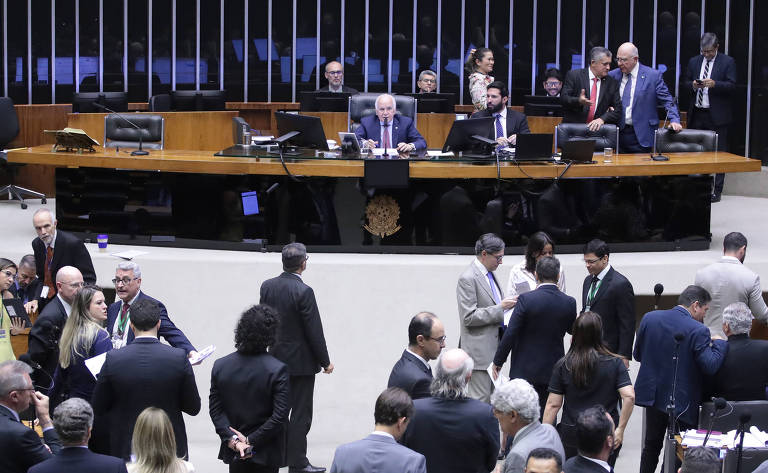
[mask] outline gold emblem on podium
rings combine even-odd
[[[400,211],[398,204],[392,197],[385,195],[377,195],[368,204],[365,211],[368,222],[364,227],[369,233],[382,237],[389,236],[397,232],[401,228],[398,222]]]

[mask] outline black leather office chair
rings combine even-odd
[[[26,210],[27,206],[22,195],[26,195],[41,199],[42,204],[46,204],[46,199],[44,194],[14,185],[15,177],[19,168],[24,164],[8,163],[5,152],[0,152],[0,159],[9,176],[10,184],[0,188],[0,196],[7,193],[9,201],[16,201],[20,202],[21,208]],[[15,139],[19,132],[19,122],[13,102],[10,98],[4,97],[0,97],[0,149],[5,149],[9,143]]]
[[[167,112],[171,111],[171,96],[168,94],[160,94],[151,96],[148,105],[148,112]]]
[[[712,151],[717,150],[718,142],[718,134],[714,131],[708,130],[686,129],[676,132],[669,129],[658,129],[655,131],[654,148],[654,152],[663,153],[686,152],[695,152]]]
[[[360,120],[364,117],[370,115],[375,114],[375,102],[377,97],[381,95],[380,93],[363,93],[350,96],[349,100],[348,121],[348,130],[353,133],[360,125]],[[396,106],[396,113],[411,118],[416,126],[417,112],[417,100],[413,97],[408,96],[394,95]]]
[[[619,129],[616,125],[608,124],[601,126],[601,128],[594,132],[589,130],[586,124],[574,123],[562,123],[556,126],[555,141],[556,148],[561,148],[561,143],[574,140],[595,140],[595,151],[602,151],[607,148],[617,149],[619,141]]]
[[[104,148],[139,148],[139,134],[141,134],[142,145],[144,149],[162,150],[164,147],[164,120],[162,116],[149,114],[124,114],[123,116],[139,127],[138,129],[118,115],[105,115]]]

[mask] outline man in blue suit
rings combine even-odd
[[[336,450],[331,468],[329,473],[426,473],[426,461],[423,455],[397,443],[402,436],[413,414],[413,402],[405,391],[396,387],[391,387],[383,391],[376,401],[374,414],[375,422],[375,431],[363,439],[340,446]]]
[[[737,78],[734,58],[718,52],[719,44],[717,36],[713,33],[707,32],[701,37],[700,44],[701,54],[690,59],[687,69],[687,79],[691,87],[692,94],[688,115],[688,128],[712,130],[718,132],[718,150],[727,151],[728,129],[733,120],[732,103]],[[712,202],[718,202],[724,185],[724,174],[716,174],[712,198]]]
[[[702,391],[702,379],[704,375],[714,375],[724,362],[728,349],[727,342],[721,339],[711,339],[709,329],[702,323],[712,296],[700,286],[690,285],[679,295],[677,307],[667,310],[658,310],[645,314],[637,331],[634,356],[641,364],[635,385],[636,405],[645,407],[645,435],[641,458],[640,473],[651,473],[655,471],[664,438],[668,420],[666,409],[671,393],[671,387],[675,385],[675,414],[681,431],[693,428],[697,423]],[[675,369],[673,355],[677,350],[678,356],[677,381],[673,380]]]
[[[659,123],[657,105],[662,105],[666,108],[671,128],[675,131],[681,131],[679,111],[659,71],[639,63],[638,50],[634,44],[628,42],[623,44],[618,48],[616,56],[618,68],[610,71],[609,75],[620,83],[619,94],[622,100],[623,109],[619,145],[619,153],[646,153],[651,151],[654,141],[654,135]]]
[[[112,338],[113,346],[117,349],[133,342],[135,336],[130,326],[130,306],[141,300],[150,300],[159,306],[161,311],[160,317],[161,321],[158,335],[164,338],[173,347],[183,349],[190,358],[197,354],[195,348],[181,330],[177,328],[168,316],[167,310],[163,304],[140,291],[141,281],[141,270],[137,263],[130,261],[118,264],[113,282],[115,286],[117,295],[120,300],[113,303],[108,307],[106,328]]]
[[[408,328],[409,340],[409,345],[403,352],[401,358],[397,361],[392,370],[388,382],[388,387],[399,387],[409,394],[413,400],[430,396],[430,387],[433,377],[429,361],[437,358],[445,345],[445,332],[443,323],[433,314],[429,312],[420,312],[412,318]]]
[[[426,148],[426,142],[414,125],[410,118],[396,114],[396,102],[390,94],[382,94],[375,100],[375,114],[361,118],[361,125],[355,132],[358,138],[364,140],[364,144],[370,148],[377,148],[396,149],[400,153],[405,153]]]
[[[494,374],[498,374],[508,355],[512,351],[509,379],[523,378],[532,385],[539,396],[540,412],[543,413],[548,395],[548,386],[555,363],[564,356],[563,339],[566,332],[570,333],[577,314],[575,299],[560,291],[557,286],[560,269],[560,262],[555,257],[543,257],[536,264],[535,274],[538,284],[537,289],[520,295],[506,329],[494,357]]]

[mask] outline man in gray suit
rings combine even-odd
[[[708,311],[704,319],[704,323],[710,330],[711,334],[725,338],[722,326],[722,314],[725,307],[734,302],[742,302],[748,305],[754,317],[764,323],[768,323],[768,307],[763,299],[759,276],[743,265],[746,253],[747,241],[746,237],[738,232],[733,232],[726,235],[723,243],[724,251],[723,257],[717,262],[713,263],[697,272],[694,284],[707,290],[712,298]]]
[[[524,473],[529,455],[532,450],[541,447],[551,448],[559,454],[561,459],[565,457],[564,450],[557,430],[551,424],[542,424],[539,420],[540,407],[538,394],[531,384],[519,377],[504,384],[491,395],[491,404],[503,431],[507,436],[513,439],[511,448],[505,460],[502,473]]]
[[[385,473],[426,473],[426,460],[424,456],[408,448],[397,443],[402,436],[413,414],[413,403],[409,395],[402,389],[395,387],[391,387],[383,391],[376,401],[374,414],[375,420],[375,431],[363,439],[339,446],[335,453],[330,473],[366,473],[370,472]]]
[[[460,332],[459,347],[465,350],[473,360],[475,368],[468,385],[468,397],[489,403],[492,388],[492,381],[486,370],[493,360],[503,328],[504,312],[514,308],[517,297],[504,298],[503,291],[494,273],[503,260],[505,245],[503,240],[494,234],[488,232],[478,239],[475,246],[476,257],[460,276],[456,289],[460,324]]]

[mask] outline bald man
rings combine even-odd
[[[426,149],[426,142],[414,125],[413,121],[409,118],[396,113],[396,103],[394,97],[388,94],[380,94],[375,101],[375,114],[361,118],[361,126],[355,130],[357,137],[363,141],[367,148],[377,148],[396,149],[398,153],[406,153]]]
[[[659,124],[657,105],[663,105],[667,112],[669,120],[669,127],[677,132],[681,130],[679,111],[663,79],[662,73],[640,63],[637,49],[634,44],[627,42],[619,47],[616,54],[618,69],[611,70],[608,74],[620,83],[619,94],[622,100],[623,112],[620,126],[619,153],[647,153],[651,151],[654,143],[654,134]]]
[[[328,86],[318,89],[317,92],[326,92],[345,93],[356,94],[359,92],[355,89],[347,86],[343,84],[343,77],[344,73],[342,64],[336,61],[332,61],[326,64],[324,76],[328,81]]]

